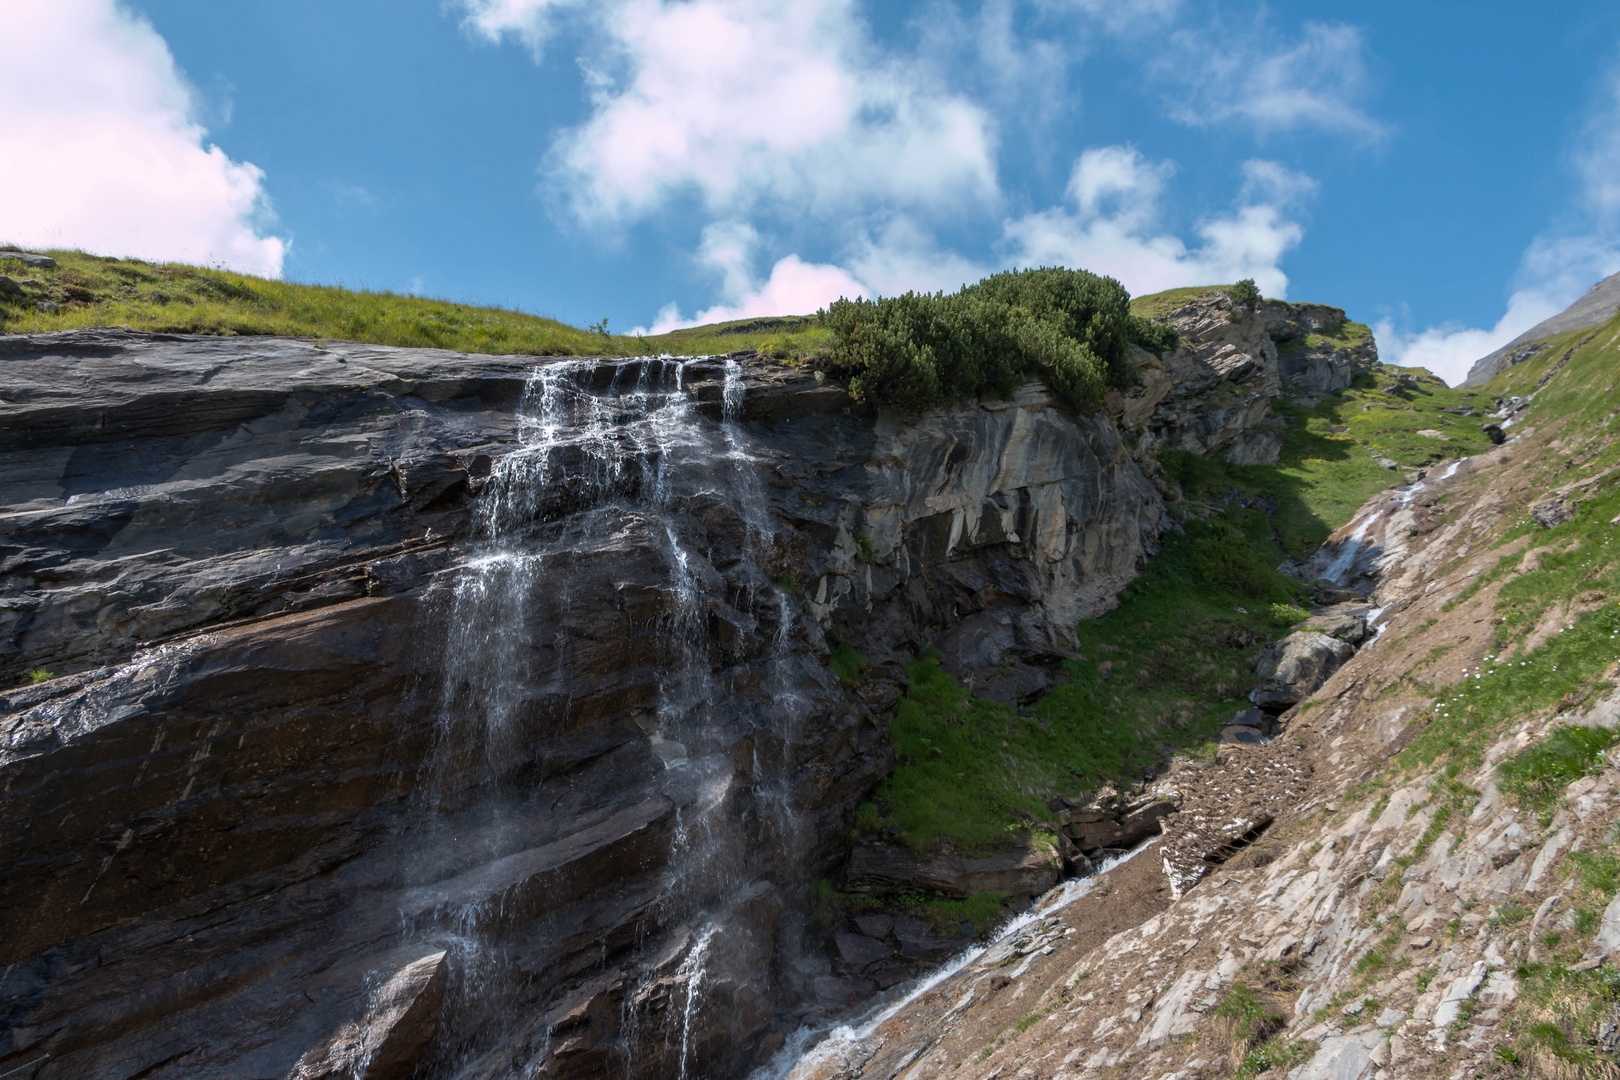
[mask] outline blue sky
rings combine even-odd
[[[0,103],[0,143],[28,165],[0,176],[0,240],[218,263],[267,274],[494,303],[622,331],[744,315],[809,311],[843,293],[949,288],[1005,266],[1064,263],[1118,276],[1135,292],[1255,276],[1268,294],[1335,303],[1378,328],[1386,359],[1425,364],[1455,381],[1472,361],[1620,268],[1620,7],[1611,2],[1546,5],[1364,2],[1358,5],[1193,3],[1188,0],[929,0],[878,4],[844,0],[232,0],[10,0]]]

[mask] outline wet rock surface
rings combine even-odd
[[[1012,896],[1029,897],[1044,893],[1060,880],[1063,868],[1060,856],[1049,844],[1031,838],[1018,848],[976,856],[938,853],[917,854],[903,847],[880,842],[855,843],[842,872],[846,891],[886,895],[933,894],[964,898],[987,890]]]

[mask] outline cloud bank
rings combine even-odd
[[[1203,221],[1195,229],[1204,242],[1194,249],[1164,228],[1162,203],[1167,182],[1174,172],[1173,162],[1151,162],[1131,146],[1112,146],[1086,150],[1074,164],[1067,192],[1069,203],[1006,224],[1006,245],[1012,265],[1075,265],[1118,278],[1132,293],[1149,293],[1191,284],[1223,284],[1252,276],[1265,294],[1285,298],[1289,279],[1279,266],[1282,256],[1302,240],[1304,228],[1290,217],[1291,211],[1315,190],[1315,181],[1274,162],[1253,160],[1244,164],[1245,180],[1238,203],[1230,213]]]
[[[8,0],[0,42],[0,144],[6,148],[7,167],[0,171],[0,240],[36,247],[77,247],[117,255],[221,265],[248,273],[279,277],[286,250],[285,242],[258,227],[268,216],[261,169],[233,161],[216,146],[206,145],[194,98],[165,43],[148,22],[111,0]]]
[[[540,186],[573,224],[610,233],[662,214],[697,212],[706,224],[693,268],[716,283],[717,303],[689,316],[666,304],[650,331],[722,319],[813,311],[842,295],[887,295],[910,290],[950,290],[1000,268],[1061,264],[1114,275],[1135,292],[1253,277],[1269,295],[1284,296],[1289,282],[1280,262],[1304,237],[1301,211],[1317,183],[1271,160],[1248,161],[1232,205],[1196,220],[1185,238],[1172,223],[1174,162],[1150,160],[1132,146],[1094,146],[1075,160],[1062,203],[1009,216],[998,165],[1000,126],[1010,121],[1039,126],[1063,111],[1047,107],[1092,33],[1132,43],[1149,27],[1158,42],[1172,29],[1169,61],[1143,61],[1149,79],[1175,87],[1173,117],[1189,125],[1246,125],[1263,133],[1314,128],[1375,140],[1384,130],[1358,104],[1368,84],[1361,32],[1341,25],[1309,24],[1292,40],[1259,23],[1246,33],[1193,29],[1178,0],[987,2],[971,17],[944,2],[917,29],[919,45],[911,54],[877,44],[853,0],[460,0],[464,27],[476,40],[520,42],[538,58],[565,22],[584,28],[590,116],[555,140]],[[970,222],[991,257],[966,258],[941,237]],[[795,236],[809,233],[834,261],[808,260]]]

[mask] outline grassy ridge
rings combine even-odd
[[[140,331],[229,335],[276,335],[493,354],[568,355],[709,354],[751,349],[785,358],[823,348],[830,335],[811,317],[741,320],[647,337],[609,334],[518,311],[396,294],[281,281],[180,264],[102,257],[76,251],[52,250],[56,268],[23,267],[12,261],[0,266],[0,273],[29,282],[22,297],[0,298],[0,333],[16,334],[119,325]],[[57,305],[56,311],[39,310],[40,303]]]

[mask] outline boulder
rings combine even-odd
[[[1037,896],[1053,886],[1061,877],[1061,859],[1049,845],[1028,837],[1020,848],[981,856],[938,854],[917,855],[907,848],[885,844],[864,843],[856,845],[845,868],[844,887],[847,891],[883,895],[935,893],[964,898],[988,890],[1012,896]]]
[[[4,275],[0,275],[0,296],[14,296],[21,295],[23,291],[22,287],[14,280],[8,276]]]
[[[1298,631],[1279,641],[1269,644],[1262,652],[1257,671],[1262,681],[1251,693],[1250,701],[1267,711],[1280,711],[1299,702],[1319,688],[1354,654],[1355,649],[1346,642],[1314,630]]]
[[[1366,613],[1370,609],[1363,605],[1354,606],[1346,605],[1320,612],[1300,625],[1300,629],[1319,632],[1335,638],[1357,647],[1364,642],[1369,632]]]
[[[1257,707],[1252,706],[1238,711],[1227,726],[1258,728],[1267,726],[1271,722],[1270,717]]]
[[[1481,425],[1481,429],[1493,444],[1500,445],[1506,441],[1506,435],[1504,430],[1501,425],[1494,423],[1490,423]]]
[[[0,252],[0,262],[15,261],[27,266],[42,268],[54,268],[57,264],[54,258],[21,251],[8,249]]]
[[[906,960],[929,963],[942,961],[961,949],[965,944],[961,936],[942,934],[936,931],[930,923],[901,915],[893,920],[893,931],[900,944],[900,955]]]
[[[1528,508],[1531,518],[1544,529],[1556,528],[1573,520],[1574,510],[1566,499],[1560,495],[1532,503]]]

